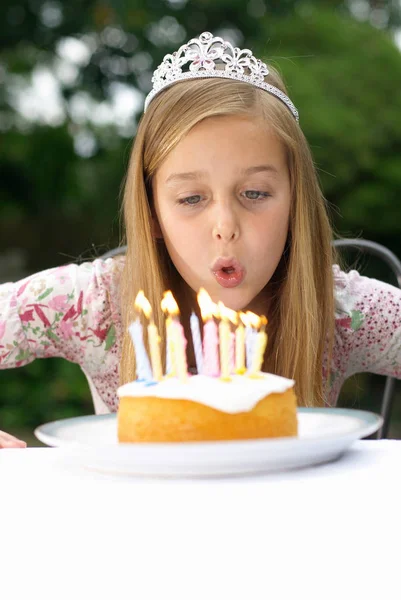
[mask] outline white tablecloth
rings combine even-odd
[[[37,448],[0,451],[0,599],[129,599],[141,600],[171,598],[175,600],[244,599],[328,599],[401,598],[400,548],[401,538],[401,496],[400,491],[401,441],[359,441],[337,462],[296,471],[251,477],[192,480],[138,479],[95,474],[70,464],[68,449]]]

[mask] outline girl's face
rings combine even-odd
[[[278,265],[286,243],[289,223],[290,201],[290,184],[284,149],[281,143],[271,132],[263,121],[243,116],[221,116],[207,118],[195,126],[170,153],[155,174],[152,185],[155,209],[158,221],[157,232],[163,237],[170,256],[177,270],[191,289],[197,293],[203,286],[215,302],[221,300],[227,306],[235,310],[251,309],[255,312],[266,312],[266,286]]]

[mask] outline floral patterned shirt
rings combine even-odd
[[[74,264],[53,268],[30,276],[17,283],[0,284],[0,369],[25,365],[37,358],[62,357],[80,365],[88,380],[97,413],[117,411],[118,401],[116,391],[119,384],[119,365],[121,352],[122,328],[119,295],[119,280],[125,257],[99,259],[79,265]],[[344,380],[354,373],[365,371],[401,378],[401,290],[385,283],[359,275],[357,271],[344,272],[334,264],[334,276],[336,305],[335,324],[335,343],[330,380],[329,405],[335,405]]]

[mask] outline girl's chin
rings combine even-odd
[[[243,312],[250,311],[258,315],[262,314],[266,315],[268,311],[268,305],[269,305],[267,293],[265,288],[259,291],[252,292],[251,290],[242,290],[238,288],[233,289],[219,290],[216,295],[216,299],[211,295],[214,302],[220,300],[229,308],[238,312],[241,311]]]
[[[244,290],[240,290],[239,288],[229,289],[220,288],[219,290],[213,290],[213,293],[210,293],[212,300],[216,303],[219,301],[223,302],[225,306],[233,310],[238,311],[236,312],[246,310],[248,305],[251,303],[254,298],[248,293],[244,293]]]
[[[252,292],[252,290],[240,286],[233,288],[224,288],[220,286],[216,287],[216,281],[211,281],[213,282],[194,284],[191,288],[195,298],[200,288],[203,287],[208,292],[211,297],[213,302],[216,303],[219,301],[223,302],[225,306],[238,312],[249,310],[258,314],[260,313],[252,309],[253,305],[265,304],[260,302],[260,296],[261,292]]]

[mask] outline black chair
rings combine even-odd
[[[113,257],[120,255],[124,255],[126,252],[127,247],[128,246],[124,245],[110,250],[100,256],[101,259],[105,259]]]
[[[339,249],[349,249],[361,251],[377,257],[384,261],[390,267],[396,278],[399,286],[401,289],[401,261],[389,249],[382,245],[368,240],[358,239],[338,239],[333,242],[334,246]],[[387,437],[388,433],[390,420],[394,399],[395,378],[388,376],[385,383],[384,391],[381,403],[380,413],[383,418],[383,425],[374,436],[371,436],[372,439],[382,439]],[[112,257],[126,253],[126,246],[121,246],[110,250],[100,257],[103,259]]]

